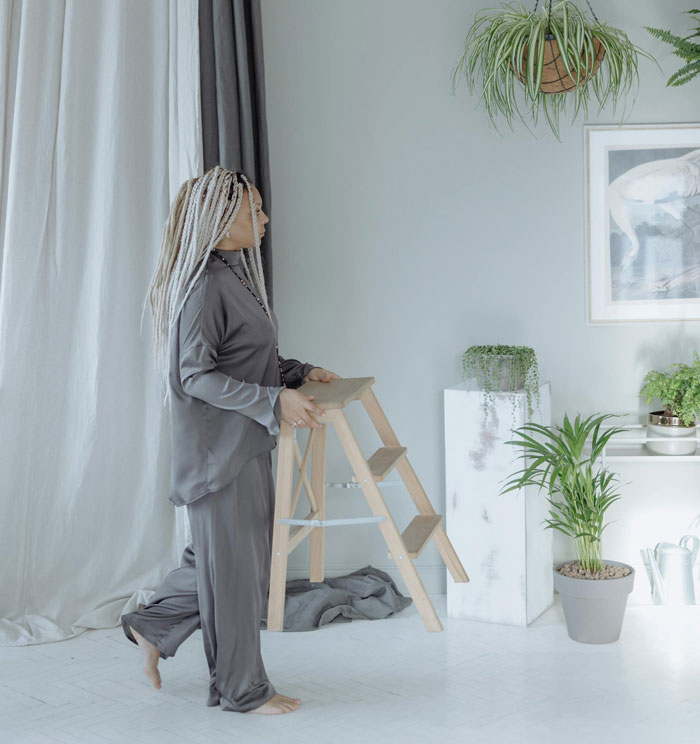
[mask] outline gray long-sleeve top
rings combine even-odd
[[[205,268],[192,289],[174,326],[170,349],[171,437],[172,451],[171,483],[168,500],[177,506],[189,503],[210,492],[221,489],[233,480],[246,462],[276,446],[280,430],[281,410],[280,394],[283,389],[276,349],[278,322],[271,307],[272,323],[251,293],[219,258],[210,253]],[[280,359],[287,388],[297,388],[314,365],[292,359]],[[221,251],[234,270],[250,287],[240,262],[241,251]]]

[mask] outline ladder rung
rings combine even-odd
[[[416,515],[406,528],[402,533],[402,538],[406,547],[407,553],[412,560],[418,557],[431,538],[434,532],[440,524],[442,519],[442,515],[436,514],[428,515]],[[388,558],[394,558],[389,551]]]
[[[407,448],[399,446],[392,446],[388,447],[381,447],[375,451],[367,461],[371,472],[375,481],[382,481],[395,467],[398,461],[405,455]],[[353,474],[352,482],[359,482],[356,476]]]
[[[374,523],[384,520],[386,516],[379,516],[356,518],[343,518],[323,520],[313,519],[296,519],[282,518],[278,519],[278,523],[300,525],[314,527],[322,527],[340,525]]]
[[[349,488],[361,488],[359,481],[355,480],[356,481],[338,482],[326,482],[326,487]],[[378,482],[377,487],[382,488],[396,486],[405,486],[402,479]]]

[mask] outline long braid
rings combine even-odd
[[[254,215],[254,200],[252,188],[246,176],[242,174],[240,174],[247,187],[251,212],[253,215],[253,226],[255,237],[255,245],[253,249],[253,275],[254,281],[250,282],[256,286],[267,311],[271,316],[265,284],[260,251],[260,237],[258,231],[257,221]],[[250,277],[251,273],[247,264],[246,257],[244,252],[241,257],[246,274]]]
[[[159,259],[149,285],[144,305],[149,302],[153,314],[154,330],[154,348],[157,374],[165,391],[164,404],[170,403],[169,373],[170,369],[170,345],[172,332],[183,305],[197,280],[205,269],[210,252],[222,239],[234,220],[243,202],[244,183],[247,188],[255,238],[253,253],[253,271],[251,276],[243,248],[241,257],[246,274],[270,314],[260,254],[260,238],[257,224],[252,186],[244,174],[228,170],[216,165],[202,176],[189,179],[183,183],[171,205],[169,214],[163,229]]]

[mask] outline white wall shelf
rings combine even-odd
[[[700,461],[700,450],[698,446],[700,442],[699,437],[679,438],[648,436],[646,424],[617,424],[617,426],[624,426],[626,431],[613,435],[608,441],[601,454],[601,459],[603,467],[609,462],[632,461],[677,462],[695,462]],[[696,449],[694,454],[677,455],[656,453],[648,449],[646,445],[649,441],[670,442],[687,441],[688,439],[696,441]],[[584,447],[584,454],[590,454],[590,444]]]

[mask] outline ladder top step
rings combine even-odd
[[[301,385],[298,389],[306,395],[315,396],[313,402],[324,410],[331,409],[342,409],[354,400],[359,399],[364,392],[375,383],[375,377],[360,377],[358,378],[347,378],[333,379],[328,382],[309,381]]]

